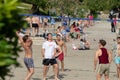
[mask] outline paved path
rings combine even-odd
[[[95,23],[95,26],[91,27],[86,29],[87,35],[87,39],[90,41],[91,45],[91,50],[84,51],[76,50],[72,50],[72,46],[71,48],[72,43],[76,44],[78,46],[79,41],[77,40],[76,40],[73,42],[68,42],[66,43],[68,48],[68,56],[65,57],[65,72],[61,72],[60,70],[60,74],[61,80],[95,80],[95,72],[93,70],[93,62],[94,54],[98,46],[98,40],[101,39],[105,39],[107,42],[107,48],[111,49],[111,47],[113,43],[113,39],[115,39],[115,33],[111,33],[110,30],[110,23],[106,22],[101,22],[99,23]],[[41,44],[40,45],[33,45],[33,55],[35,66],[35,73],[32,78],[32,80],[42,80],[42,65],[41,48]],[[19,53],[20,56],[18,60],[20,62],[21,66],[22,67],[19,67],[12,69],[12,72],[14,76],[8,79],[9,80],[24,80],[24,78],[26,75],[26,68],[23,62],[24,54],[24,52]],[[114,63],[112,61],[110,75],[110,80],[116,80],[116,68]],[[51,66],[47,76],[48,78],[48,80],[54,80],[53,77],[53,73],[52,68]],[[41,43],[43,42],[43,39],[42,41]],[[38,41],[39,43],[39,40]]]

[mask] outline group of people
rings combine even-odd
[[[25,17],[25,21],[27,21],[28,26],[27,24],[28,27],[26,31],[30,36],[39,36],[40,34],[39,33],[41,28],[45,28],[43,29],[50,27],[48,23],[49,23],[49,20],[50,19],[51,23],[50,21],[51,27],[55,27],[55,22],[54,18],[50,18],[49,19],[47,17],[43,17],[43,18],[39,16],[35,15],[33,16],[27,16]]]
[[[48,28],[54,28],[54,30],[56,29],[55,26],[56,21],[55,20],[53,17],[45,17],[34,15],[32,16],[27,16],[25,17],[25,21],[27,21],[28,27],[26,30],[26,33],[30,35],[31,36],[39,36],[41,35],[41,31],[49,31]],[[63,23],[62,21],[61,23],[63,27],[64,26],[64,28],[62,28],[61,34],[62,32],[63,34],[66,39],[67,40],[69,41],[68,37],[69,35],[65,35],[68,33],[66,32],[70,32],[70,36],[70,37],[74,38],[72,37],[77,38],[81,37],[80,36],[80,32],[81,34],[85,32],[85,28],[91,26],[93,26],[93,15],[89,15],[88,17],[89,18],[85,20],[81,20],[81,19],[76,22],[72,22],[74,23],[70,25],[68,25],[67,21],[68,23],[68,19],[66,17],[65,21],[63,17],[62,19],[61,17],[61,22],[62,20],[63,18]],[[51,23],[51,27],[50,25]],[[54,34],[54,31],[53,32]],[[43,37],[43,34],[42,35]]]
[[[90,26],[88,25],[88,21],[86,20],[79,20],[75,22],[74,22],[69,26],[67,27],[63,25],[62,26],[58,26],[55,33],[56,34],[62,35],[60,36],[66,41],[71,41],[73,39],[80,39],[82,35],[83,36],[86,35],[85,28],[86,30],[86,27]]]
[[[42,64],[44,65],[43,70],[43,80],[44,80],[48,79],[46,78],[48,70],[49,70],[49,66],[51,65],[53,66],[53,70],[55,75],[55,80],[60,80],[58,76],[59,76],[59,63],[61,63],[61,70],[64,71],[64,55],[67,55],[67,49],[66,45],[62,39],[61,38],[59,34],[57,34],[56,39],[57,40],[53,40],[52,37],[52,33],[48,33],[47,36],[46,41],[43,43],[41,52],[42,54],[43,60]],[[34,61],[32,57],[32,48],[31,48],[33,41],[32,43],[32,39],[29,39],[31,38],[27,35],[22,36],[19,32],[18,30],[16,33],[16,34],[18,37],[21,44],[25,51],[25,53],[24,62],[27,68],[28,72],[27,73],[27,77],[26,75],[25,80],[30,80],[31,77],[34,73]]]
[[[60,80],[59,77],[59,63],[61,63],[61,70],[64,71],[64,56],[67,55],[67,49],[66,45],[64,41],[64,39],[69,40],[69,34],[67,34],[67,33],[64,26],[59,26],[56,31],[56,38],[57,39],[53,40],[52,35],[54,34],[46,32],[45,37],[46,41],[43,43],[41,52],[42,54],[43,59],[42,64],[44,65],[43,68],[43,80],[46,80],[47,78],[47,73],[49,69],[50,64],[51,65],[53,66],[53,70],[55,75],[55,80]],[[102,75],[104,75],[105,79],[105,80],[109,80],[110,66],[111,61],[112,63],[112,52],[105,48],[106,42],[106,41],[102,39],[98,41],[99,49],[96,51],[94,59],[94,70],[98,71],[97,72],[97,77],[96,75],[97,80],[101,80]],[[31,38],[30,38],[29,34],[25,35],[21,35],[18,30],[16,33],[23,48],[24,48],[25,52],[24,62],[27,68],[28,72],[27,77],[26,75],[25,80],[30,80],[31,77],[34,73],[34,61],[32,57],[32,47],[31,49],[32,43],[33,43]],[[90,48],[90,43],[85,39],[80,38],[80,37],[83,32],[84,35],[84,28],[88,26],[88,22],[86,21],[79,20],[77,24],[77,26],[75,22],[74,21],[70,28],[70,32],[71,36],[76,39],[80,39],[80,47],[76,49],[83,50],[89,50]],[[117,70],[117,75],[120,80],[120,37],[117,37],[117,44],[114,46],[112,50],[115,55],[115,57],[114,59],[116,64]],[[39,25],[36,23],[38,18],[34,18],[36,17],[32,18],[32,25],[30,22],[28,25],[33,27],[34,26],[36,30],[36,32],[38,32],[37,30]],[[73,35],[72,33],[78,34],[76,35],[78,36]],[[98,69],[96,68],[99,61]],[[28,21],[29,23],[29,18]]]
[[[113,45],[112,51],[109,51],[106,47],[105,49],[106,41],[102,39],[100,41],[99,39],[98,46],[99,44],[99,49],[96,51],[94,59],[94,71],[95,69],[97,73],[96,77],[96,80],[101,80],[102,79],[102,75],[104,75],[105,80],[109,80],[110,67],[110,63],[113,61],[114,61],[116,65],[116,70],[117,68],[116,73],[117,71],[117,76],[118,80],[120,79],[120,38],[118,35],[116,42],[117,43]],[[97,63],[99,63],[98,68],[97,67]],[[112,57],[114,54],[114,58]]]
[[[118,28],[117,24],[117,20],[119,20],[120,18],[120,9],[118,8],[119,9],[114,9],[116,10],[112,9],[109,14],[109,18],[111,23],[111,32],[117,32],[117,28]]]
[[[46,37],[46,41],[43,44],[41,52],[42,54],[43,60],[42,64],[44,65],[43,70],[43,80],[46,80],[47,73],[49,69],[50,64],[51,65],[53,66],[53,70],[55,75],[55,80],[59,80],[59,63],[61,63],[61,70],[64,71],[64,55],[67,55],[67,48],[65,43],[61,37],[61,35],[60,34],[56,34],[56,40],[53,40],[52,35],[52,33],[48,33]],[[120,80],[120,37],[117,37],[117,44],[114,46],[113,47],[112,52],[105,48],[106,42],[106,41],[102,39],[98,41],[99,48],[96,52],[95,54],[94,61],[94,70],[98,71],[97,72],[97,77],[96,75],[97,80],[101,80],[103,74],[105,78],[105,80],[109,80],[110,66],[111,61],[112,63],[112,54],[113,52],[115,56],[114,58],[117,69],[117,76]],[[31,77],[34,73],[34,61],[32,57],[32,49],[31,47],[33,42],[32,41],[28,35],[21,35],[18,30],[16,33],[19,39],[21,44],[23,47],[25,51],[25,55],[24,62],[28,70],[28,73],[25,79],[26,80],[30,80]],[[81,50],[86,49],[88,50],[90,47],[89,43],[86,43],[86,40],[82,39],[80,39],[81,47],[82,48],[77,48]],[[98,69],[97,67],[97,63],[99,62]]]

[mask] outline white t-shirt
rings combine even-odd
[[[52,59],[52,57],[54,53],[54,49],[58,47],[57,46],[55,42],[54,41],[50,42],[49,41],[45,41],[43,44],[42,48],[45,49],[44,57],[47,58]]]

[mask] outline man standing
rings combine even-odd
[[[55,76],[55,80],[59,80],[58,77],[58,65],[56,59],[55,60],[56,55],[56,51],[57,47],[56,43],[52,40],[52,35],[53,34],[49,33],[47,35],[47,41],[44,42],[42,47],[42,51],[43,63],[44,66],[43,69],[44,67],[43,72],[43,80],[46,80],[46,76],[49,68],[49,65],[53,65],[54,72]]]
[[[120,77],[120,37],[117,37],[117,43],[118,44],[114,45],[113,50],[113,52],[115,56],[115,58],[114,58],[117,69],[117,75],[119,79]]]
[[[112,61],[112,57],[110,52],[104,47],[106,45],[106,41],[104,40],[99,40],[99,49],[96,51],[94,59],[94,70],[96,70],[97,62],[99,62],[99,66],[97,70],[97,74],[96,77],[97,79],[95,80],[101,80],[102,75],[104,75],[105,80],[109,80],[109,76],[110,66],[110,62]]]
[[[28,72],[26,77],[25,80],[30,80],[30,79],[34,72],[34,64],[32,56],[32,50],[31,45],[32,47],[32,40],[28,37],[30,36],[26,35],[22,37],[21,36],[20,34],[19,36],[19,32],[16,32],[16,34],[18,37],[23,48],[24,48],[25,52],[24,62],[27,68]]]
[[[58,60],[59,59],[61,63],[61,68],[63,72],[64,70],[64,54],[67,55],[67,49],[66,45],[63,40],[62,40],[60,35],[58,33],[56,37],[56,43],[61,47],[62,53],[58,56]],[[64,51],[63,49],[64,47]]]
[[[34,36],[38,36],[39,32],[40,25],[40,21],[38,16],[33,16],[31,20],[32,20],[32,22],[33,34]]]

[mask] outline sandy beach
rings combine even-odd
[[[111,49],[114,42],[114,41],[112,40],[116,38],[116,34],[111,32],[110,29],[111,27],[109,22],[105,22],[105,21],[103,22],[95,22],[95,25],[88,28],[86,28],[86,30],[87,36],[86,34],[87,39],[91,44],[91,49],[89,50],[72,50],[72,46],[73,42],[76,46],[80,46],[79,45],[80,40],[76,40],[68,42],[66,42],[67,48],[67,56],[65,56],[65,71],[63,72],[60,71],[60,76],[61,80],[96,80],[95,73],[93,70],[94,69],[93,67],[94,63],[93,62],[95,51],[97,50],[98,46],[98,40],[101,39],[105,39],[107,42],[106,48]],[[42,43],[44,42],[44,39],[39,39],[35,42],[34,40],[33,45],[33,57],[35,65],[35,71],[34,75],[33,75],[31,80],[42,80],[43,67],[42,63],[41,50]],[[20,62],[21,66],[16,68],[12,68],[11,73],[14,75],[11,77],[7,77],[7,80],[24,80],[24,78],[26,75],[26,71],[27,71],[23,61],[24,56],[24,52],[20,52],[19,55],[18,62]],[[116,80],[116,67],[114,63],[114,62],[111,63],[110,72],[110,80]],[[47,75],[48,80],[54,80],[54,77],[53,70],[52,66],[51,66]]]

